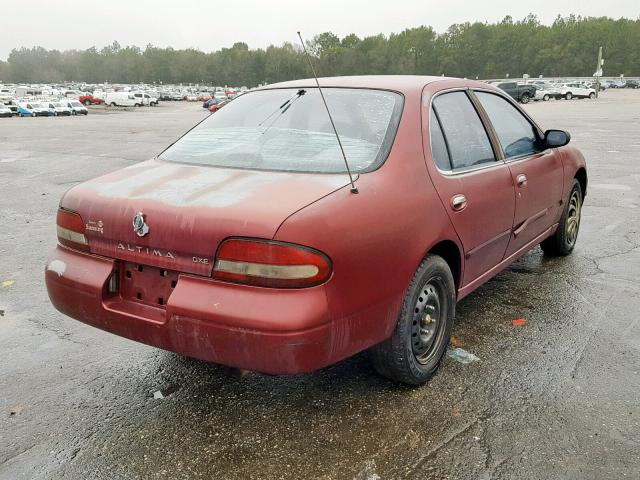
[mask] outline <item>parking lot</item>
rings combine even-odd
[[[207,113],[197,103],[161,103],[157,108],[93,111],[87,117],[0,119],[0,437],[0,479],[295,478],[537,479],[638,478],[640,455],[640,90],[607,91],[597,100],[534,102],[524,108],[545,128],[566,128],[587,159],[590,178],[577,247],[570,257],[547,260],[538,247],[458,305],[455,342],[481,359],[466,366],[446,357],[436,377],[420,389],[399,386],[377,376],[363,354],[313,374],[281,378],[251,373],[242,377],[229,369],[182,357],[110,335],[63,316],[50,305],[43,281],[44,264],[55,243],[55,212],[63,191],[82,181],[154,156]],[[524,325],[513,325],[513,319],[525,319]]]

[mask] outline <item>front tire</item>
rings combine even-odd
[[[593,100],[594,99],[596,98],[596,94],[593,92],[592,91],[589,95],[589,98]]]
[[[573,251],[578,235],[581,217],[581,212],[583,200],[583,194],[581,186],[577,179],[574,179],[568,202],[566,203],[557,229],[554,235],[546,239],[541,243],[541,247],[546,256],[564,256],[568,255]]]
[[[390,338],[375,346],[370,351],[370,356],[373,366],[379,374],[396,381],[413,385],[423,384],[434,375],[446,351],[450,338],[455,316],[456,292],[455,284],[450,268],[444,259],[436,255],[428,254],[423,261],[410,282],[394,332]]]
[[[565,99],[567,100],[571,100],[573,97],[572,93],[570,92],[569,92],[565,94]]]
[[[545,94],[543,97],[543,101],[549,101],[550,97],[548,94]]]

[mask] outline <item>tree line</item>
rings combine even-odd
[[[490,78],[519,77],[526,73],[532,76],[590,76],[594,73],[598,46],[604,46],[605,75],[640,76],[640,19],[614,19],[603,17],[558,16],[551,25],[543,25],[534,14],[516,22],[510,15],[496,23],[465,23],[451,25],[443,34],[426,25],[387,35],[382,34],[361,38],[353,33],[342,38],[330,32],[321,33],[307,43],[321,76],[372,74],[424,74],[486,79]],[[208,53],[195,49],[159,48],[148,44],[144,49],[115,43],[100,49],[94,47],[84,50],[48,50],[41,47],[13,49],[6,61],[0,61],[0,81],[19,83],[53,83],[75,81],[94,83],[202,83],[218,85],[252,86],[310,76],[310,70],[299,45],[290,43],[250,50],[246,43],[238,42],[231,47]]]

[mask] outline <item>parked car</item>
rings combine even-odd
[[[72,112],[71,108],[61,102],[47,102],[43,105],[47,106],[50,112],[54,111],[56,116],[71,116]]]
[[[80,95],[78,99],[79,102],[86,106],[90,105],[101,104],[105,103],[105,100],[101,98],[95,97],[92,95]]]
[[[7,100],[9,101],[5,101],[4,105],[11,110],[11,111],[14,116],[18,116],[18,102],[15,100]]]
[[[535,86],[528,84],[519,84],[516,82],[501,82],[491,82],[491,84],[504,91],[513,98],[521,103],[525,104],[535,97]]]
[[[212,105],[213,105],[221,102],[225,100],[215,98],[211,98],[203,102],[203,108],[209,109]]]
[[[381,374],[407,384],[421,384],[434,374],[449,344],[456,303],[538,244],[547,255],[570,255],[576,243],[587,184],[586,162],[579,150],[567,145],[571,135],[561,130],[543,130],[507,94],[478,81],[416,76],[364,76],[323,78],[323,88],[344,152],[344,158],[314,80],[291,81],[249,91],[208,117],[152,160],[76,185],[63,195],[57,215],[58,245],[45,266],[48,295],[56,309],[87,324],[144,343],[216,363],[273,374],[310,372],[370,348],[373,364]]]
[[[579,83],[566,83],[561,86],[560,91],[561,96],[569,101],[573,98],[586,98],[595,99],[596,95],[595,90]]]
[[[11,117],[13,116],[13,112],[12,111],[9,107],[2,103],[0,103],[0,117]]]
[[[219,90],[214,92],[213,97],[214,98],[219,100],[223,100],[227,99],[227,96],[225,92],[221,90]]]
[[[227,104],[231,100],[223,100],[211,104],[208,108],[209,112],[214,113],[220,109]]]
[[[49,109],[42,106],[38,103],[28,102],[24,102],[22,103],[18,103],[18,115],[21,117],[26,117],[49,116]]]
[[[637,89],[640,88],[640,82],[637,81],[632,79],[630,79],[626,81],[625,88]]]
[[[538,86],[538,84],[536,87],[535,94],[533,99],[536,101],[546,101],[550,100],[551,96],[551,95],[548,90],[546,90],[542,85]]]
[[[73,101],[68,101],[67,100],[66,105],[71,111],[72,115],[86,115],[88,114],[88,110],[83,104],[78,101],[72,100]]]

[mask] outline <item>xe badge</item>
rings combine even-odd
[[[134,231],[138,236],[142,237],[149,233],[149,226],[145,223],[144,216],[143,212],[138,212],[134,217],[132,222]]]

